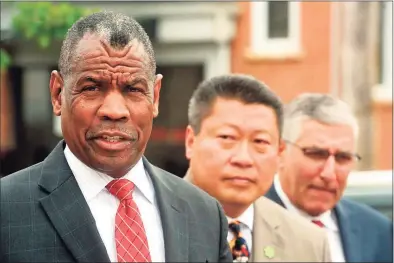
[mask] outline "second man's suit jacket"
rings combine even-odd
[[[65,144],[62,140],[44,161],[1,179],[1,215],[0,219],[1,227],[0,262],[110,262],[106,249],[97,229],[94,218],[71,170],[64,155],[64,148]],[[222,209],[217,201],[199,189],[185,182],[181,179],[154,166],[144,159],[144,166],[152,181],[157,199],[163,230],[166,262],[231,262],[232,258],[227,243],[227,221]]]
[[[333,210],[336,216],[345,258],[346,262],[393,262],[393,222],[378,212],[365,205],[343,198],[335,207]],[[275,190],[274,185],[265,196],[284,207],[286,207]]]
[[[328,240],[325,231],[303,219],[296,216],[272,201],[262,196],[254,202],[254,212],[252,240],[251,262],[331,262]],[[185,181],[192,182],[192,175],[189,169],[184,179]]]
[[[297,217],[270,200],[264,197],[260,197],[254,204],[254,218],[252,240],[253,238],[252,255],[252,262],[331,262],[328,240],[325,231],[303,219]],[[270,250],[274,250],[274,256],[270,255]]]

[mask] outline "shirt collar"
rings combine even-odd
[[[106,174],[95,170],[91,168],[78,159],[71,151],[67,145],[66,146],[64,152],[67,161],[86,200],[89,201],[98,195],[106,186],[113,178]],[[154,192],[153,185],[143,166],[142,157],[131,170],[127,174],[122,177],[131,181],[135,184],[136,190],[141,192],[149,202],[153,204],[154,200]]]
[[[254,211],[253,203],[238,217],[237,218],[233,218],[226,216],[229,223],[236,220],[247,226],[252,232],[253,230]]]
[[[279,197],[282,201],[287,209],[291,212],[294,212],[310,221],[313,220],[319,220],[323,223],[325,227],[333,231],[338,231],[338,226],[337,226],[335,217],[331,210],[329,210],[319,215],[314,217],[299,209],[292,204],[288,197],[283,190],[279,178],[279,177],[276,173],[274,180],[274,188],[277,193]]]

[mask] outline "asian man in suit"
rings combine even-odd
[[[231,262],[231,255],[226,241],[227,221],[219,203],[209,195],[179,178],[150,164],[143,155],[152,129],[152,119],[158,115],[159,94],[162,76],[156,73],[156,64],[152,45],[144,29],[133,19],[125,15],[109,12],[99,12],[80,19],[68,31],[60,51],[59,72],[52,71],[49,85],[54,114],[60,116],[64,139],[55,148],[44,161],[1,179],[1,237],[0,262]]]
[[[356,152],[356,144],[359,131],[356,119],[348,105],[344,102],[327,94],[320,94],[309,93],[299,95],[285,107],[283,137],[287,142],[287,146],[282,156],[279,171],[270,190],[265,196],[303,218],[318,225],[327,232],[330,244],[332,261],[337,262],[393,262],[393,223],[387,218],[371,208],[342,197],[349,173],[360,157]]]
[[[229,223],[229,232],[227,237],[235,261],[267,262],[331,262],[327,237],[321,229],[297,217],[263,196],[269,188],[276,172],[278,160],[284,146],[280,134],[282,127],[282,102],[265,84],[250,76],[233,74],[215,77],[202,82],[193,93],[189,106],[189,123],[186,134],[186,155],[190,162],[190,166],[185,178],[219,200],[223,207]]]

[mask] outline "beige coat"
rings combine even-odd
[[[329,250],[329,246],[326,232],[315,225],[296,215],[289,212],[285,209],[274,202],[265,197],[261,197],[254,202],[254,223],[252,237],[253,238],[251,262],[331,262]],[[191,182],[190,169],[184,179]]]
[[[272,201],[264,197],[260,197],[254,204],[255,211],[254,216],[252,262],[316,262],[331,262],[331,258],[329,252],[329,246],[327,236],[325,231],[302,218],[289,212]]]

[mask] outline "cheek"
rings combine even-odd
[[[147,123],[149,127],[152,122],[153,116],[153,110],[154,108],[152,103],[148,102],[143,102],[145,103],[141,103],[135,104],[137,103],[132,103],[128,106],[132,120],[140,126],[147,126]]]
[[[226,162],[230,155],[229,151],[224,149],[213,140],[207,140],[195,143],[198,147],[194,147],[193,157],[198,165],[209,171],[214,170],[222,170]]]
[[[300,189],[297,191],[304,191],[315,179],[315,178],[319,177],[319,173],[317,168],[315,166],[307,164],[306,162],[293,162],[293,163],[290,168],[292,172],[291,171],[291,175],[289,179],[290,180],[292,185],[295,189]]]
[[[344,173],[344,172],[342,173],[337,173],[337,180],[339,188],[341,192],[346,188],[347,184],[348,172]]]
[[[77,103],[79,104],[74,104],[69,112],[69,118],[73,120],[71,122],[70,120],[70,125],[72,124],[83,130],[87,129],[91,126],[95,119],[95,116],[96,108],[91,105],[90,105],[83,103]]]
[[[270,156],[266,156],[255,159],[256,168],[258,176],[256,177],[258,178],[257,185],[259,190],[257,191],[261,191],[263,195],[264,194],[266,193],[271,186],[275,175],[278,171],[278,156],[276,155],[272,155]]]
[[[259,175],[263,175],[264,179],[269,179],[273,178],[276,173],[277,173],[278,169],[279,156],[275,153],[266,154],[256,153],[255,155],[254,162],[256,165],[258,172]]]

